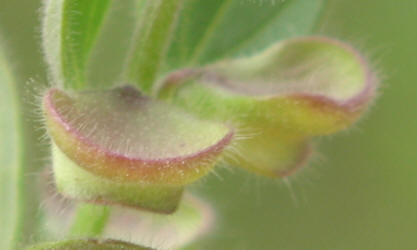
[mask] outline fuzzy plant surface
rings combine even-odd
[[[44,3],[42,14],[42,48],[48,68],[50,87],[41,94],[40,108],[50,143],[53,188],[47,187],[43,194],[61,198],[48,200],[43,221],[31,227],[43,227],[45,239],[61,242],[37,244],[26,249],[148,249],[113,240],[97,240],[100,236],[125,240],[158,249],[181,249],[203,232],[207,232],[213,216],[208,200],[203,206],[193,198],[182,199],[188,186],[211,173],[218,165],[231,165],[268,178],[285,178],[306,167],[315,150],[313,139],[347,129],[359,119],[372,101],[377,88],[377,78],[364,57],[349,44],[332,38],[311,35],[325,3],[321,0],[252,1],[232,0],[197,1],[193,0],[49,0]],[[25,166],[18,145],[20,139],[19,92],[15,91],[14,76],[7,59],[0,51],[0,107],[5,115],[1,117],[2,148],[0,158],[2,163],[0,189],[2,204],[0,214],[0,249],[18,249],[27,243],[22,227],[29,219],[24,208],[26,187],[18,184]],[[58,222],[47,208],[59,208],[60,199],[72,203],[58,209],[71,220]]]

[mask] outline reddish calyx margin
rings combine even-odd
[[[139,157],[130,157],[114,152],[109,151],[102,147],[90,141],[88,137],[81,134],[77,128],[71,127],[69,123],[62,114],[63,110],[70,108],[74,100],[67,94],[61,90],[53,88],[48,91],[44,97],[43,102],[44,111],[49,132],[56,145],[72,160],[78,165],[89,171],[104,177],[114,180],[133,181],[139,181],[152,184],[173,185],[183,185],[192,182],[207,173],[211,168],[219,155],[231,141],[234,133],[231,129],[223,138],[216,143],[191,154],[163,159],[147,159]],[[55,101],[58,97],[62,99],[66,102],[67,107],[58,107]]]

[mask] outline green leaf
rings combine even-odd
[[[20,237],[21,232],[19,231],[23,222],[23,203],[20,196],[21,176],[23,169],[23,163],[22,159],[23,155],[22,149],[21,118],[19,107],[18,95],[16,87],[16,83],[12,76],[11,70],[2,51],[0,50],[0,145],[0,224],[0,249],[13,249]]]
[[[120,81],[121,74],[125,71],[126,63],[126,59],[130,52],[129,46],[132,41],[134,32],[138,21],[141,15],[137,14],[139,10],[145,9],[141,5],[145,4],[147,0],[124,0],[122,1],[113,1],[106,17],[97,40],[92,50],[90,59],[88,65],[87,64],[88,70],[87,74],[88,76],[89,89],[102,89],[111,88],[115,83]]]
[[[54,83],[70,89],[81,89],[87,87],[86,78],[86,67],[91,50],[96,40],[107,11],[110,4],[110,0],[91,0],[87,1],[73,0],[56,0],[52,1],[45,1],[43,25],[43,47]]]
[[[87,91],[76,93],[66,93],[57,89],[51,89],[44,97],[43,107],[47,126],[54,143],[53,151],[54,169],[58,189],[66,195],[83,200],[110,203],[119,203],[164,212],[172,212],[176,207],[182,192],[182,186],[196,180],[209,172],[222,151],[229,143],[233,136],[233,130],[221,124],[199,120],[180,110],[143,96],[133,87],[120,87],[112,90],[100,91]]]
[[[205,67],[180,71],[168,76],[159,95],[165,99],[204,119],[230,123],[236,128],[236,138],[242,137],[241,141],[235,144],[235,148],[238,154],[229,160],[233,163],[265,175],[273,177],[287,176],[306,163],[310,152],[309,140],[314,136],[330,134],[346,128],[356,121],[369,105],[374,96],[377,85],[375,77],[365,60],[360,54],[348,45],[338,41],[322,37],[307,37],[286,40],[271,47],[263,52],[251,57],[221,61]]]
[[[129,80],[133,82],[145,93],[150,93],[160,70],[161,63],[164,61],[166,52],[170,43],[176,23],[179,11],[180,11],[184,0],[151,0],[145,2],[145,7],[139,6],[139,10],[144,10],[137,13],[141,15],[137,29],[127,68],[127,76]]]
[[[82,249],[91,250],[150,250],[152,249],[139,246],[125,242],[114,240],[89,239],[80,239],[78,240],[70,240],[58,242],[48,243],[44,243],[33,246],[26,248],[26,250],[78,250]]]
[[[289,37],[309,34],[319,16],[324,0],[307,0],[263,1],[221,0],[199,1],[187,0],[184,4],[177,29],[174,33],[173,42],[169,52],[168,64],[166,70],[182,67],[208,63],[226,57],[247,56],[266,48],[278,41]]]

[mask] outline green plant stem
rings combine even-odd
[[[21,176],[24,174],[22,161],[23,153],[22,147],[23,141],[20,133],[23,129],[21,119],[21,112],[18,100],[18,93],[13,76],[2,50],[0,50],[0,109],[2,116],[0,120],[0,136],[1,140],[0,149],[0,162],[2,167],[0,170],[0,196],[1,200],[0,213],[0,223],[2,224],[0,230],[0,249],[12,249],[22,237],[22,228],[24,228],[25,207],[26,203],[25,198],[24,187]]]
[[[85,203],[80,203],[77,208],[76,214],[72,225],[69,232],[70,236],[95,237],[100,236],[104,230],[111,213],[110,207],[106,206],[89,204]]]
[[[126,77],[137,84],[142,91],[149,94],[155,81],[162,61],[163,61],[171,39],[172,33],[176,24],[178,14],[181,9],[184,0],[172,0],[168,1],[164,0],[152,0],[147,2],[144,8],[142,18],[139,20],[136,34],[134,38],[130,55],[132,55],[128,60]]]
[[[2,35],[9,32],[2,32],[0,53],[0,112],[1,116],[0,121],[0,250],[19,249],[28,242],[39,237],[40,213],[38,209],[39,195],[37,188],[37,179],[32,173],[38,170],[42,162],[38,160],[42,153],[38,146],[37,133],[33,133],[33,127],[39,125],[35,120],[26,118],[33,116],[33,105],[34,99],[32,86],[24,84],[29,77],[30,59],[19,63],[19,67],[15,67],[15,61],[25,52],[27,57],[32,58],[31,51],[17,50],[12,46],[6,46],[12,44],[17,47],[20,39],[12,40],[13,36],[7,36],[8,43],[4,42]]]

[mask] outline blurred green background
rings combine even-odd
[[[238,170],[219,169],[220,178],[213,175],[193,187],[195,191],[205,196],[218,211],[218,219],[213,232],[192,245],[189,249],[262,250],[281,249],[285,250],[310,249],[316,250],[387,249],[417,249],[417,86],[416,82],[417,72],[417,0],[330,0],[317,33],[331,35],[350,42],[367,54],[377,70],[382,81],[380,96],[371,112],[350,131],[320,141],[319,154],[311,166],[285,182],[265,180]],[[30,78],[40,83],[46,82],[40,49],[39,12],[40,0],[0,0],[0,25],[5,35],[4,41],[11,49],[10,53],[22,61],[17,60],[13,62],[20,73],[19,84],[24,85]],[[32,159],[30,170],[35,171],[42,161]],[[40,158],[45,155],[41,151],[30,152]],[[36,138],[36,134],[27,133],[31,137]]]

